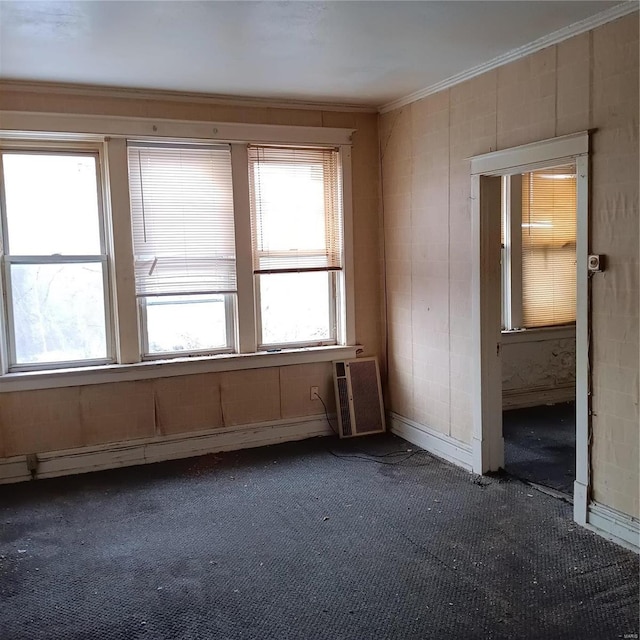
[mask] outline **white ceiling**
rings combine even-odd
[[[620,3],[600,1],[521,1],[323,2],[135,2],[19,2],[0,0],[0,78],[7,79],[72,83],[195,92],[221,95],[378,106],[438,83]]]

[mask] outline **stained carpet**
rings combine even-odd
[[[614,639],[638,632],[638,556],[573,524],[570,505],[514,480],[478,478],[415,449],[397,437],[385,436],[343,443],[327,438],[139,467],[0,487],[0,639],[5,640],[173,639],[258,640],[593,639]]]
[[[576,435],[575,402],[505,411],[503,415],[503,434],[505,442],[505,470],[516,477],[552,488],[565,494],[572,495],[576,464]]]

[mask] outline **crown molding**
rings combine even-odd
[[[379,107],[379,113],[385,113],[406,106],[423,98],[447,89],[494,69],[527,56],[548,47],[637,11],[640,7],[638,0],[626,0],[625,2],[580,21],[541,37],[528,44],[510,51],[472,68],[452,76],[444,80],[385,104]]]
[[[44,82],[4,79],[0,83],[0,92],[12,91],[41,94],[53,94],[86,97],[115,98],[134,100],[144,100],[163,101],[231,107],[288,109],[366,113],[376,113],[378,109],[375,105],[344,104],[333,102],[308,101],[291,99],[247,98],[227,95],[147,89],[141,89],[94,85]]]

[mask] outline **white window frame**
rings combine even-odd
[[[338,325],[339,289],[337,282],[341,275],[340,271],[324,271],[328,278],[329,300],[329,311],[330,335],[329,339],[316,341],[306,340],[295,342],[271,343],[265,343],[261,340],[262,334],[262,327],[260,289],[258,282],[259,274],[255,275],[256,282],[255,291],[256,324],[258,335],[258,351],[266,350],[270,351],[295,348],[326,346],[334,345],[338,344],[338,339],[339,329]],[[262,274],[263,275],[278,275],[276,274]]]
[[[182,121],[172,120],[1,111],[0,143],[34,145],[70,143],[98,147],[102,160],[106,241],[110,256],[107,267],[109,273],[114,363],[76,368],[65,362],[66,369],[7,373],[5,344],[0,347],[3,366],[0,376],[0,392],[152,378],[328,361],[356,356],[355,321],[351,163],[351,140],[354,129]],[[171,359],[141,359],[140,326],[134,280],[126,143],[128,139],[167,142],[194,142],[227,143],[231,145],[236,235],[236,264],[238,288],[235,304],[237,309],[234,336],[236,352],[213,355],[171,355]],[[267,144],[289,146],[324,146],[338,148],[343,194],[343,220],[344,266],[341,278],[336,278],[336,343],[328,346],[314,347],[282,348],[278,353],[260,351],[257,343],[256,304],[251,247],[247,149],[248,144]]]
[[[40,142],[28,141],[15,141],[0,144],[0,174],[4,176],[3,159],[6,154],[30,153],[54,156],[73,155],[81,155],[94,157],[96,170],[96,190],[99,225],[100,254],[80,255],[13,255],[8,252],[9,240],[7,233],[6,198],[4,188],[4,178],[0,183],[0,237],[2,249],[1,320],[3,327],[0,345],[2,350],[2,373],[55,370],[63,368],[86,367],[114,363],[113,330],[110,267],[110,255],[107,239],[107,223],[105,214],[104,171],[103,149],[100,145],[76,143],[52,143],[44,140]],[[17,364],[15,337],[14,316],[12,301],[10,269],[12,264],[44,265],[49,264],[93,263],[102,265],[104,311],[105,317],[106,358],[57,361],[47,363]]]
[[[139,330],[140,340],[140,357],[142,361],[153,360],[164,360],[176,357],[189,356],[201,356],[231,353],[235,352],[235,321],[234,323],[236,305],[235,304],[235,294],[216,294],[224,296],[226,339],[226,344],[222,347],[214,349],[209,349],[193,350],[174,352],[169,351],[163,352],[150,352],[149,349],[147,323],[147,312],[148,300],[151,298],[158,298],[161,300],[169,296],[144,296],[138,297],[138,308],[140,328]],[[176,297],[183,294],[175,294]]]
[[[225,327],[226,343],[223,347],[214,348],[196,349],[176,351],[166,351],[150,352],[149,345],[147,314],[150,299],[156,298],[161,299],[169,296],[165,294],[153,295],[136,295],[138,318],[138,328],[139,356],[141,361],[154,360],[163,360],[180,357],[205,356],[209,355],[226,354],[235,352],[237,344],[235,326],[236,308],[235,299],[237,294],[228,292],[214,295],[220,295],[224,297],[225,316]],[[215,146],[223,148],[228,147],[231,153],[231,145],[217,145],[202,144],[194,145],[193,141],[178,141],[170,144],[163,140],[154,140],[151,144],[143,146],[162,148],[187,148],[200,146],[205,149]],[[127,140],[127,158],[128,158],[129,143],[135,146],[141,142],[140,140]],[[177,292],[170,297],[197,295],[188,293]],[[230,166],[233,180],[233,163],[230,158]],[[130,223],[134,222],[130,210],[129,210]],[[127,160],[127,172],[130,171]]]
[[[265,343],[262,338],[262,307],[260,293],[259,278],[263,275],[271,275],[267,273],[253,273],[254,281],[255,315],[256,323],[257,350],[275,351],[286,349],[337,345],[341,343],[341,336],[346,335],[345,318],[340,312],[341,303],[343,297],[342,292],[346,291],[345,282],[345,266],[340,269],[325,270],[328,280],[329,314],[330,337],[324,340],[306,340],[276,343]],[[345,148],[338,148],[338,188],[344,184]],[[341,212],[343,245],[342,249],[344,262],[346,258],[345,253],[345,220],[344,203],[342,203],[343,211]],[[247,159],[247,176],[251,168]],[[288,148],[284,144],[282,148]],[[277,275],[277,271],[272,275]]]

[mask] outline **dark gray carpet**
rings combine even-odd
[[[360,448],[380,455],[409,447],[399,438],[385,436],[345,443],[330,438],[67,478],[0,487],[0,636],[3,640],[68,639],[363,640],[488,639],[613,639],[638,632],[638,556],[571,523],[571,506],[514,480],[480,479],[420,452],[405,460],[400,456],[339,458],[334,454],[358,456]]]
[[[573,495],[573,484],[575,479],[576,455],[576,441],[575,402],[506,411],[503,414],[503,435],[505,442],[505,470],[510,474],[522,479],[549,487],[566,494]]]

